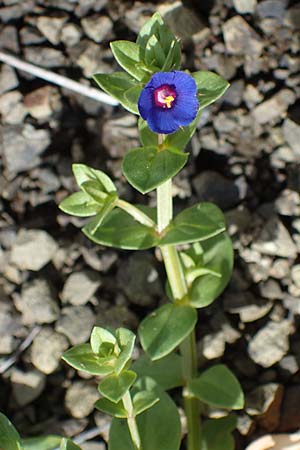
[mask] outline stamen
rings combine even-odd
[[[154,99],[155,105],[161,108],[165,108],[169,109],[173,107],[173,104],[176,99],[177,95],[175,90],[172,86],[168,85],[163,85],[154,90]]]
[[[171,108],[172,106],[172,102],[176,99],[171,95],[168,96],[163,99],[163,101],[167,106],[167,108]]]

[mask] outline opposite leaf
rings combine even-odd
[[[64,199],[59,205],[59,208],[64,212],[68,214],[80,217],[87,217],[96,215],[99,211],[99,205],[91,199],[91,197],[84,192],[80,191],[73,194]]]
[[[206,420],[203,425],[202,436],[202,445],[201,450],[234,450],[235,446],[235,443],[232,435],[232,431],[236,428],[237,419],[234,415],[230,415],[222,418]]]
[[[163,306],[153,312],[142,321],[139,328],[139,335],[143,349],[147,352],[152,360],[157,360],[168,354],[177,347],[192,330],[197,322],[197,315],[196,311],[193,307],[186,305],[179,305],[172,303]]]
[[[0,448],[4,450],[23,450],[22,446],[21,445],[20,438],[19,434],[7,417],[4,414],[0,413]]]
[[[106,398],[103,397],[96,401],[95,406],[94,404],[95,408],[105,413],[117,418],[126,418],[127,416],[127,412],[124,408],[122,400],[116,403],[111,401]]]
[[[73,443],[70,439],[63,438],[61,441],[60,448],[60,450],[81,450],[81,448],[77,445]]]
[[[244,394],[238,381],[232,372],[225,366],[220,364],[212,367],[203,372],[199,377],[190,381],[188,385],[188,389],[190,393],[203,402],[213,406],[229,409],[242,409],[244,405]]]
[[[24,450],[54,450],[58,448],[60,444],[62,438],[59,436],[53,435],[49,435],[47,436],[43,436],[31,438],[22,439],[22,445]]]
[[[224,79],[215,73],[208,71],[200,71],[191,74],[195,81],[197,85],[198,94],[198,98],[200,103],[200,110],[214,102],[221,97],[228,88],[230,84]]]
[[[107,193],[111,193],[116,192],[116,188],[114,184],[110,178],[103,172],[99,170],[90,167],[84,164],[73,164],[72,169],[74,176],[79,187],[82,187],[83,184],[87,182],[96,182],[99,190]]]
[[[174,148],[165,148],[161,150],[159,147],[151,146],[149,147],[140,147],[129,151],[125,156],[123,160],[123,172],[129,183],[143,194],[150,192],[169,179],[176,175],[185,164],[188,158],[188,154],[183,153]]]
[[[108,376],[99,383],[98,389],[101,394],[102,395],[107,398],[113,402],[118,403],[125,394],[133,384],[136,378],[136,373],[132,371],[127,370],[120,373],[119,375],[115,374]]]
[[[76,369],[95,375],[101,375],[103,376],[112,373],[113,369],[111,362],[111,358],[99,358],[92,350],[90,344],[80,344],[75,346],[68,350],[63,354],[62,359],[66,361],[70,365]]]
[[[122,68],[135,78],[140,81],[144,80],[145,78],[149,77],[149,73],[143,69],[141,62],[141,50],[139,45],[133,42],[124,40],[120,40],[118,41],[111,42],[110,46],[115,58]]]

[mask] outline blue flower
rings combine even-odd
[[[142,90],[138,100],[138,106],[139,112],[142,118],[147,121],[149,128],[156,133],[167,134],[175,132],[179,127],[189,125],[195,118],[199,108],[199,104],[196,96],[197,92],[197,87],[193,78],[185,72],[179,71],[173,71],[169,72],[156,72]]]

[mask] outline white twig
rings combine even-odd
[[[23,61],[16,57],[6,53],[0,50],[0,61],[14,67],[19,70],[29,73],[52,83],[73,91],[77,93],[93,99],[98,101],[104,103],[114,106],[120,104],[114,99],[108,95],[95,88],[81,84],[75,81],[63,76],[53,72],[44,69],[27,62]]]
[[[30,346],[34,339],[40,331],[41,330],[41,326],[35,326],[13,354],[12,355],[12,356],[8,358],[1,364],[0,365],[0,374],[2,374],[8,370],[18,359],[21,354]]]

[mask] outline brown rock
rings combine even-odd
[[[295,430],[300,428],[300,385],[294,385],[296,386],[291,386],[286,389],[282,404],[281,411],[281,415],[279,427],[279,431],[283,431],[283,432]]]
[[[251,416],[256,416],[258,422],[261,427],[268,431],[272,431],[277,429],[279,423],[280,417],[280,409],[282,401],[283,395],[284,390],[282,385],[275,383],[268,383],[254,389],[246,398],[246,412]]]

